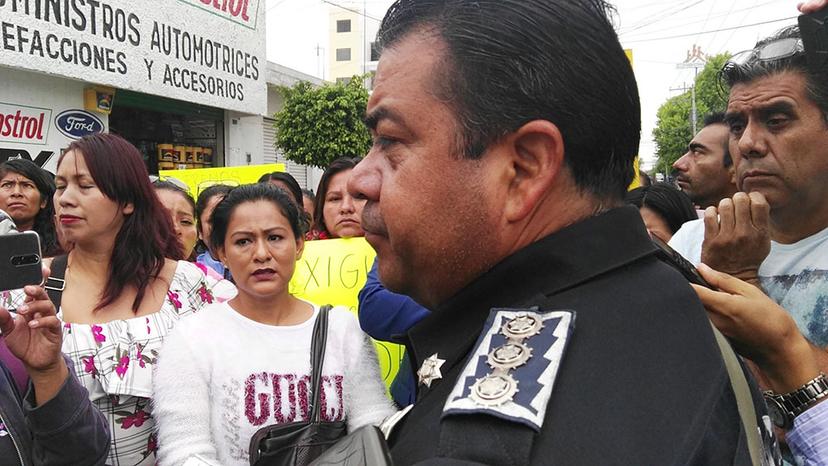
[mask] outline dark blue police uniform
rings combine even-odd
[[[404,341],[420,380],[416,404],[394,428],[389,440],[395,465],[415,464],[702,465],[751,464],[745,436],[728,374],[704,309],[685,278],[659,259],[636,209],[621,206],[550,235],[507,258],[448,300],[406,334]],[[764,428],[766,418],[761,397],[756,391],[757,428]]]

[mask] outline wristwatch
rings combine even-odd
[[[792,428],[794,418],[809,408],[818,401],[828,395],[828,378],[824,373],[820,373],[819,375],[796,390],[783,394],[778,394],[772,391],[768,391],[764,392],[764,396],[771,419],[776,426],[786,430]]]

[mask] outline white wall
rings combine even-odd
[[[249,115],[231,111],[225,111],[225,166],[233,166],[254,165],[264,163],[263,156],[263,144],[262,117]]]
[[[32,72],[23,71],[0,66],[0,103],[8,105],[21,105],[41,108],[51,111],[51,117],[48,123],[48,137],[43,141],[27,143],[5,141],[0,136],[0,149],[13,149],[25,157],[26,153],[33,161],[42,152],[51,152],[52,154],[42,167],[54,173],[62,149],[66,148],[72,140],[57,130],[54,120],[61,111],[73,109],[83,110],[84,106],[83,97],[84,89],[88,84],[83,82]],[[105,131],[108,131],[108,115],[94,113],[104,124]]]

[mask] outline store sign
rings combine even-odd
[[[0,0],[0,65],[34,71],[226,109],[264,115],[267,105],[264,4],[264,0],[125,0],[65,0],[61,1],[29,0]]]
[[[20,158],[33,161],[37,165],[54,173],[59,155],[76,139],[66,135],[59,127],[59,121],[72,125],[77,132],[82,127],[90,128],[90,121],[79,119],[78,109],[83,108],[83,92],[85,84],[78,81],[23,71],[1,68],[2,81],[0,83],[0,163],[12,158]],[[91,127],[103,127],[104,133],[108,125],[108,116],[96,116],[97,120]],[[2,42],[2,31],[0,31],[0,42]],[[8,136],[2,136],[6,132],[10,132]]]
[[[104,128],[103,122],[96,116],[88,112],[80,110],[67,110],[59,114],[55,119],[55,124],[58,130],[64,135],[73,139],[79,139],[82,137],[103,132]]]
[[[44,145],[47,140],[52,111],[49,109],[4,103],[0,102],[0,142],[14,142],[28,144]]]
[[[241,25],[255,29],[257,16],[256,11],[250,8],[258,8],[259,3],[251,0],[179,0],[214,14]]]

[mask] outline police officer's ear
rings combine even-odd
[[[506,156],[508,184],[506,201],[504,207],[504,215],[508,221],[515,222],[522,220],[531,214],[541,203],[560,179],[561,174],[565,172],[564,165],[564,142],[560,130],[551,122],[544,120],[534,120],[525,124],[499,142],[502,151]]]

